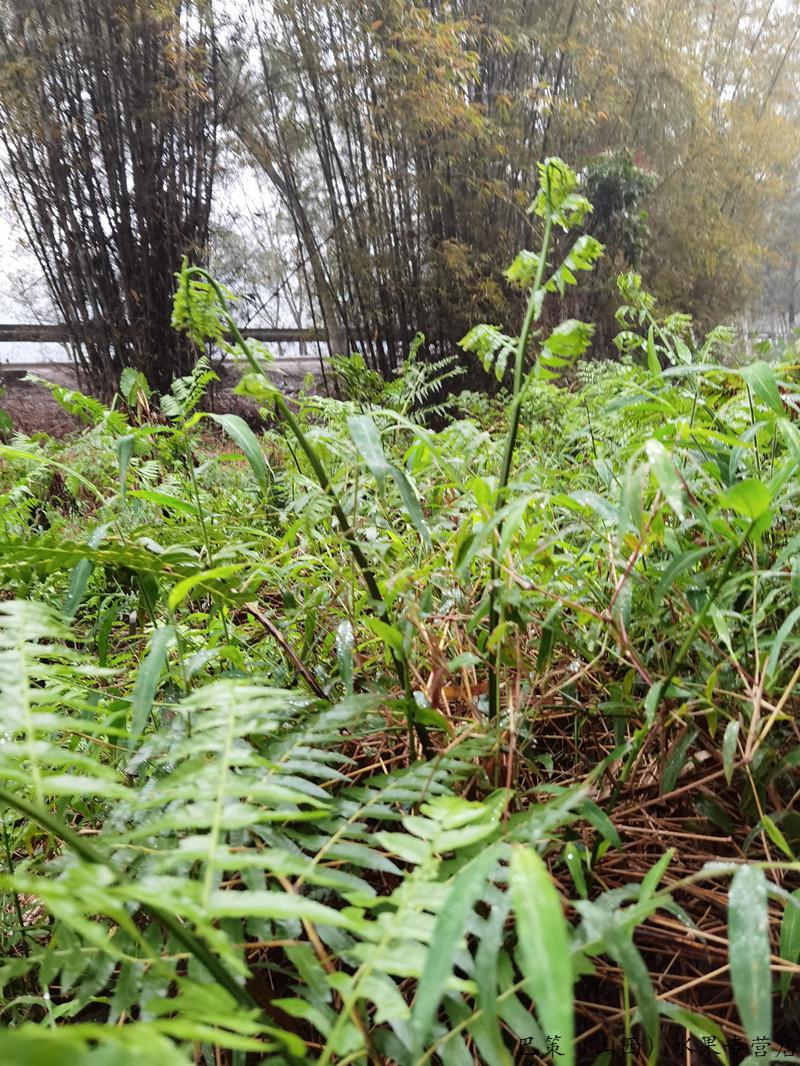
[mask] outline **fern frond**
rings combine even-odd
[[[111,672],[90,664],[80,653],[65,642],[71,636],[52,609],[31,601],[0,601],[0,729],[5,739],[0,748],[0,778],[31,795],[40,806],[51,796],[91,796],[120,797],[125,791],[119,777],[94,748],[92,737],[100,737],[107,731],[90,699],[91,680],[110,677]]]
[[[99,400],[75,389],[71,389],[29,373],[25,379],[46,388],[62,409],[86,425],[107,427],[114,435],[121,435],[130,429],[129,424],[124,414],[120,411],[110,409]]]
[[[219,380],[218,376],[211,368],[208,358],[204,355],[199,357],[191,373],[172,382],[170,392],[161,396],[160,403],[163,414],[173,421],[183,421],[193,412],[204,395],[208,385],[213,381]]]

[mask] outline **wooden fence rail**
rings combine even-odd
[[[42,325],[38,324],[0,324],[0,343],[22,342],[31,343],[68,343],[69,337],[67,327],[63,324]],[[240,331],[247,338],[267,343],[327,341],[326,334],[322,331],[311,328],[244,328]]]

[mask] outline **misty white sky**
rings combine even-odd
[[[24,323],[38,321],[55,321],[55,316],[47,314],[48,301],[40,269],[33,255],[20,248],[21,233],[8,216],[6,211],[0,211],[0,323]],[[41,345],[2,343],[0,347],[0,362],[63,360],[66,356],[65,349],[59,345]],[[19,293],[20,280],[25,285],[25,292]],[[41,319],[34,311],[34,306],[42,312]]]
[[[23,316],[23,305],[15,298],[12,278],[18,271],[23,270],[39,277],[40,272],[32,256],[26,256],[19,247],[19,235],[11,221],[0,212],[0,321],[6,322],[30,320],[30,316]]]

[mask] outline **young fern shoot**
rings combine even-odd
[[[551,157],[538,165],[539,189],[529,210],[545,221],[542,242],[538,252],[522,250],[504,273],[510,283],[530,290],[521,331],[517,337],[507,336],[497,327],[481,324],[469,331],[459,343],[462,348],[477,354],[487,371],[493,366],[498,380],[503,380],[510,355],[514,354],[513,387],[502,462],[495,500],[495,513],[504,507],[518,433],[521,407],[527,381],[524,377],[525,359],[533,326],[540,320],[547,293],[564,295],[567,286],[577,284],[576,271],[590,269],[605,249],[597,240],[586,234],[579,237],[559,267],[545,280],[554,227],[558,226],[566,232],[581,226],[593,206],[578,191],[578,178],[574,171],[558,158]],[[542,343],[529,375],[541,379],[554,379],[588,349],[595,326],[576,320],[568,320],[555,327]],[[496,632],[502,620],[499,594],[500,558],[492,556],[489,597],[489,639]],[[502,643],[498,640],[489,667],[489,710],[493,719],[499,713],[499,673]],[[502,519],[497,526],[497,542],[502,542]]]

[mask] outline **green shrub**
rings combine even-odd
[[[517,339],[487,324],[463,342],[501,374],[514,358],[510,403],[431,429],[386,404],[327,400],[295,409],[264,376],[259,353],[238,335],[224,292],[202,270],[183,268],[175,324],[202,339],[229,327],[277,421],[259,437],[240,419],[201,410],[209,370],[202,360],[148,418],[141,381],[113,411],[75,393],[63,398],[91,422],[73,442],[22,439],[0,446],[3,599],[0,603],[0,807],[3,816],[0,924],[4,1062],[270,1062],[510,1063],[527,1047],[571,1064],[633,1039],[654,1049],[643,1057],[672,1063],[690,1040],[707,1049],[745,1033],[753,1048],[789,1037],[774,1006],[789,993],[799,952],[796,893],[790,894],[800,835],[794,812],[800,553],[796,366],[724,366],[713,346],[688,347],[685,320],[653,321],[641,286],[621,280],[641,304],[627,319],[629,362],[604,366],[576,362],[591,332],[578,322],[536,337],[532,328],[542,299],[559,296],[564,262],[545,278],[546,241],[508,271],[530,293],[529,315]],[[563,163],[547,161],[537,202],[545,228],[587,216]],[[706,978],[691,948],[665,948],[665,932],[687,946],[711,937]],[[575,379],[568,390],[555,383],[566,368]],[[720,1016],[720,995],[738,1012]]]

